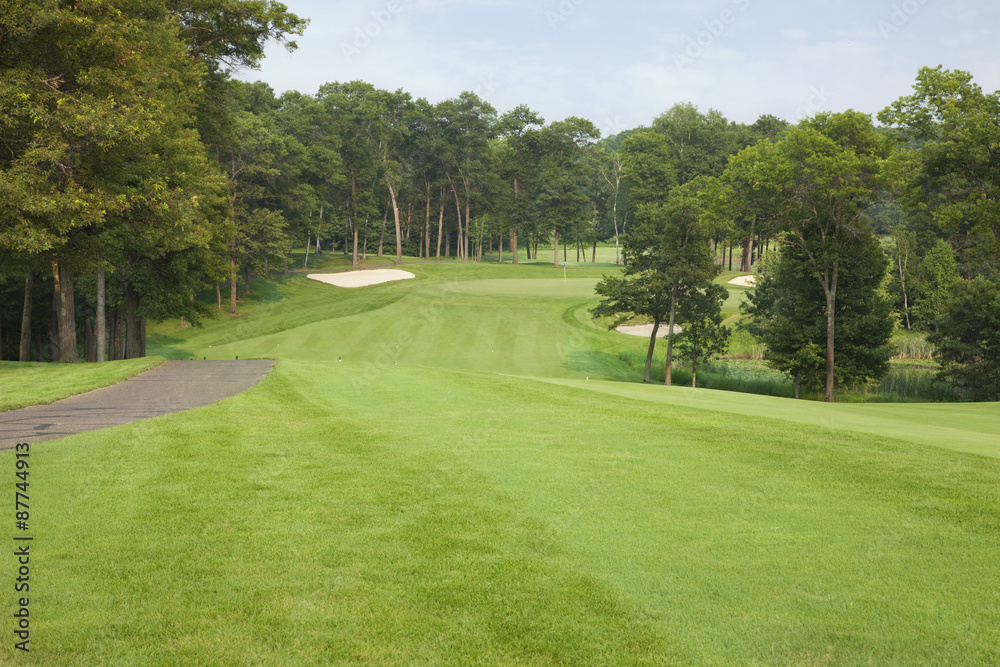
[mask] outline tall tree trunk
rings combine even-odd
[[[457,256],[460,261],[466,261],[468,257],[463,254],[464,242],[463,244],[462,221],[462,215],[461,204],[457,189],[453,180],[449,177],[451,183],[455,201],[457,214],[458,223]],[[468,224],[468,220],[466,220],[466,224]]]
[[[308,262],[311,246],[311,231],[307,229],[307,241],[305,245],[305,253],[303,265],[303,270],[308,270]]]
[[[358,268],[358,249],[359,233],[357,223],[359,215],[356,188],[356,180],[353,169],[351,171],[351,200],[353,208],[353,215],[351,218],[351,224],[353,228],[353,245],[352,268]]]
[[[838,277],[838,268],[834,267],[828,281],[829,285],[824,284],[827,312],[827,357],[825,402],[834,402],[834,367],[835,358],[834,354],[836,313],[835,308]]]
[[[222,305],[221,288],[219,284],[215,284],[215,288],[217,300],[217,311],[221,311]]]
[[[106,282],[105,267],[102,261],[97,267],[96,324],[95,328],[96,360],[99,363],[106,361],[107,357],[106,312]]]
[[[598,241],[597,241],[599,233],[599,220],[597,212],[596,203],[593,203],[593,211],[595,223],[594,230],[593,244],[592,257],[592,263],[596,263],[596,249]],[[585,250],[584,253],[585,256]]]
[[[33,274],[29,273],[26,277],[25,284],[25,294],[22,315],[19,357],[19,361],[24,362],[30,361],[31,325],[31,321],[33,298],[33,291],[34,281]]]
[[[466,261],[468,258],[470,239],[471,204],[470,206],[471,199],[470,187],[467,179],[463,178],[463,182],[466,195],[465,208],[465,253]]]
[[[752,271],[752,264],[754,248],[754,223],[752,222],[743,246],[743,256],[741,260],[741,271],[748,273]]]
[[[86,362],[91,363],[96,362],[96,337],[94,334],[95,321],[93,315],[88,315],[85,319],[84,329],[85,333],[85,358]]]
[[[617,266],[620,262],[619,239],[619,231],[617,223],[617,202],[618,194],[616,189],[613,207],[613,216],[615,239],[615,246],[616,252],[615,259],[615,263]]]
[[[237,300],[237,281],[237,270],[235,256],[231,256],[230,287],[230,315],[238,315]]]
[[[380,229],[380,236],[379,245],[377,253],[377,257],[383,257],[383,250],[385,230],[386,225],[390,208],[390,203],[388,200],[385,206],[383,220]]]
[[[517,265],[518,263],[518,248],[519,242],[518,238],[519,216],[515,215],[515,219],[512,227],[510,241],[510,248],[512,256],[512,264]],[[513,180],[514,189],[515,211],[517,210],[517,205],[519,197],[519,183],[516,177]]]
[[[141,358],[145,356],[145,349],[144,330],[138,316],[138,311],[140,304],[140,295],[135,291],[130,283],[126,283],[125,343],[124,358],[129,359]]]
[[[64,363],[75,363],[80,361],[77,349],[74,292],[74,277],[71,269],[59,264],[58,259],[53,259],[53,273],[55,281],[55,294],[57,301],[59,343],[59,362]]]
[[[116,360],[115,355],[115,334],[116,332],[115,311],[111,310],[108,314],[107,331],[107,340],[108,344],[107,357],[108,362]]]
[[[108,329],[108,361],[116,361],[122,359],[125,351],[121,345],[123,320],[121,310],[115,309],[110,312],[110,319]]]
[[[665,385],[672,386],[672,357],[674,329],[676,318],[676,311],[679,283],[675,281],[671,294],[671,302],[669,319],[668,323],[667,344],[666,364],[665,379]]]
[[[245,272],[245,283],[244,288],[243,295],[250,295],[251,268],[248,262]]]
[[[402,238],[399,211],[394,189],[392,184],[387,181],[394,218],[396,239],[396,266],[402,265]]]
[[[439,219],[437,240],[436,261],[441,262],[441,249],[444,226],[444,213],[445,209],[444,196],[444,189],[442,185],[439,195]]]
[[[426,260],[430,258],[430,226],[431,204],[431,184],[429,178],[426,181],[426,207],[425,224],[423,240],[423,256]]]
[[[353,222],[353,247],[352,264],[352,268],[357,268],[359,264],[358,259],[359,231],[355,219]]]
[[[52,300],[51,317],[49,331],[49,341],[46,361],[53,362],[58,360],[59,356],[59,321],[58,316],[59,300],[55,294]]]
[[[648,347],[646,356],[643,383],[651,383],[651,367],[654,351],[655,349],[656,337],[660,323],[659,318],[654,318],[653,328]]]
[[[908,298],[904,272],[904,258],[900,251],[899,245],[897,241],[897,263],[904,303],[904,312],[907,331],[911,330],[911,325],[909,313]]]
[[[122,308],[118,308],[115,312],[116,323],[117,327],[117,336],[114,342],[116,351],[116,360],[122,360],[126,359],[125,351],[126,349],[126,340],[125,336],[126,330],[126,316],[125,312]]]

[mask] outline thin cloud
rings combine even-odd
[[[939,0],[912,5],[872,3],[850,0],[810,3],[727,0],[708,6],[676,2],[624,1],[611,5],[590,0],[477,0],[377,0],[357,3],[286,0],[290,11],[314,21],[298,41],[300,50],[291,55],[272,45],[260,72],[241,72],[241,78],[266,81],[279,92],[291,89],[313,94],[323,82],[361,79],[386,89],[401,89],[436,102],[472,89],[491,101],[501,112],[525,103],[550,121],[578,115],[610,129],[646,124],[676,102],[689,101],[703,109],[716,108],[732,120],[751,123],[761,114],[794,115],[822,97],[829,110],[852,108],[873,114],[910,89],[919,67],[940,65],[969,70],[984,89],[993,91],[1000,76],[1000,34],[990,26],[1000,25],[1000,8],[985,0]]]

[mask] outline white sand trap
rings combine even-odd
[[[646,324],[642,325],[637,325],[629,326],[623,325],[616,328],[617,331],[624,334],[644,337],[648,339],[652,334],[653,330],[653,324]],[[669,327],[667,324],[661,324],[657,332],[657,338],[666,338]],[[674,325],[674,334],[680,333],[683,330],[678,325]]]
[[[755,285],[755,275],[746,275],[737,277],[729,281],[730,284],[736,285],[740,286],[751,287]]]
[[[375,269],[371,270],[361,270],[332,274],[309,274],[307,278],[344,288],[352,288],[368,286],[389,282],[415,278],[415,275],[407,271],[395,269]]]

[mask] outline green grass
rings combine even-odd
[[[996,664],[1000,659],[1000,589],[989,584],[1000,577],[1000,412],[997,405],[830,405],[762,396],[641,384],[621,355],[647,342],[600,328],[587,315],[602,266],[559,271],[545,266],[477,266],[451,263],[410,267],[418,279],[347,291],[295,277],[257,284],[238,319],[223,315],[200,329],[181,329],[173,322],[150,328],[150,350],[165,357],[274,357],[280,361],[258,387],[213,406],[37,445],[31,452],[34,551],[32,576],[33,653],[17,662],[45,665],[300,664]],[[12,619],[14,595],[0,596],[0,616]],[[0,644],[0,661],[15,661],[10,641]],[[6,451],[0,461],[13,471],[13,455]]]
[[[142,359],[108,362],[100,364],[76,364],[66,365],[42,363],[0,362],[0,412],[34,405],[53,403],[62,398],[114,384],[163,363],[164,358],[154,356]]]

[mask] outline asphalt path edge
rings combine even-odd
[[[262,381],[274,367],[274,360],[214,360],[210,361],[169,361],[115,384],[60,400],[47,405],[38,405],[0,413],[0,450],[11,449],[19,443],[36,443],[209,405],[244,392]]]

